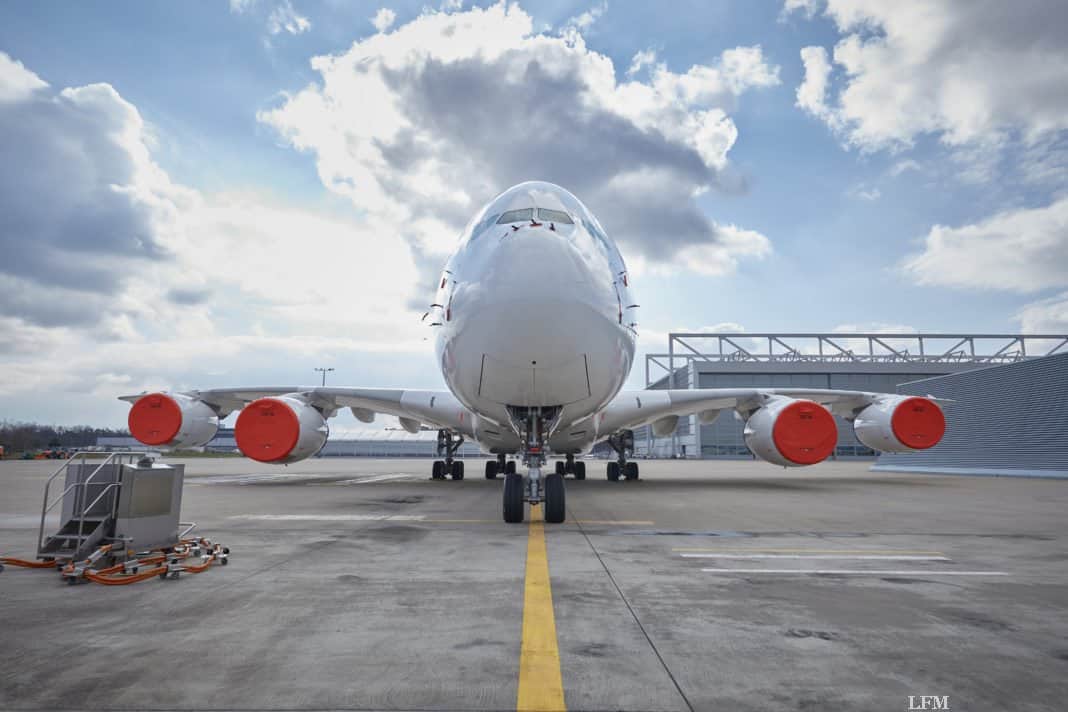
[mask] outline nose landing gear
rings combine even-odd
[[[503,520],[509,523],[522,523],[524,515],[524,501],[533,505],[544,504],[544,520],[549,523],[562,523],[566,516],[566,505],[563,475],[555,472],[543,475],[542,469],[546,463],[544,445],[551,422],[556,414],[553,409],[531,408],[513,416],[513,423],[519,426],[523,443],[522,459],[528,470],[526,477],[512,471],[506,474],[503,496]]]
[[[463,436],[442,428],[437,435],[437,455],[440,457],[444,456],[444,460],[437,460],[433,462],[431,478],[435,480],[444,480],[447,476],[451,476],[453,480],[462,480],[464,476],[464,462],[460,460],[455,460],[454,456],[464,442]]]
[[[633,452],[634,443],[633,430],[624,430],[608,438],[607,442],[617,454],[617,460],[607,464],[607,478],[611,481],[618,481],[621,476],[627,480],[636,480],[640,477],[638,463],[627,461],[627,454]]]

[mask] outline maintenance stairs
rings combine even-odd
[[[116,524],[124,466],[134,466],[146,463],[146,454],[137,452],[115,452],[109,453],[79,452],[63,464],[46,482],[38,536],[37,558],[59,562],[83,560],[104,543],[116,543]],[[61,505],[61,526],[53,535],[44,536],[47,515]],[[49,497],[53,482],[61,475],[65,475],[63,491],[50,501]]]

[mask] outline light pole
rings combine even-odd
[[[327,372],[331,372],[335,370],[333,367],[325,368],[318,367],[313,370],[322,373],[322,386],[325,387],[326,376]]]

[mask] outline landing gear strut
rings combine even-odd
[[[523,443],[522,458],[529,471],[525,477],[512,470],[506,474],[503,496],[503,519],[509,523],[521,523],[524,516],[524,501],[533,505],[544,504],[544,520],[549,523],[564,522],[566,510],[563,475],[555,472],[543,475],[542,469],[546,463],[544,444],[559,415],[559,408],[532,407],[510,409],[512,424],[520,434]]]
[[[639,476],[639,470],[637,462],[628,462],[627,458],[628,454],[633,452],[634,443],[633,430],[624,430],[609,437],[607,441],[617,455],[617,460],[607,464],[607,478],[611,481],[618,481],[622,475],[627,480],[637,480]]]
[[[439,480],[444,480],[447,476],[451,476],[453,480],[462,480],[464,476],[464,462],[460,460],[455,460],[454,456],[464,442],[463,436],[441,428],[437,435],[437,455],[440,457],[444,456],[444,460],[435,460],[432,467],[432,479]]]

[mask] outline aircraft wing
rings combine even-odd
[[[342,408],[350,408],[357,419],[370,423],[376,414],[386,414],[399,417],[403,427],[411,432],[418,431],[420,423],[440,428],[447,428],[466,435],[473,435],[472,427],[473,415],[448,391],[376,388],[321,387],[296,386],[266,386],[184,391],[178,394],[206,403],[222,418],[259,398],[284,395],[296,397],[317,408],[327,417],[332,417]],[[146,394],[120,396],[120,400],[133,403]]]
[[[681,389],[622,391],[598,414],[597,431],[602,436],[608,436],[620,430],[653,424],[655,430],[673,432],[676,417],[698,414],[702,422],[709,423],[723,410],[732,409],[746,416],[777,397],[811,400],[827,406],[832,413],[849,419],[861,410],[884,397],[897,397],[893,394],[858,391],[794,388],[743,388],[739,389]]]

